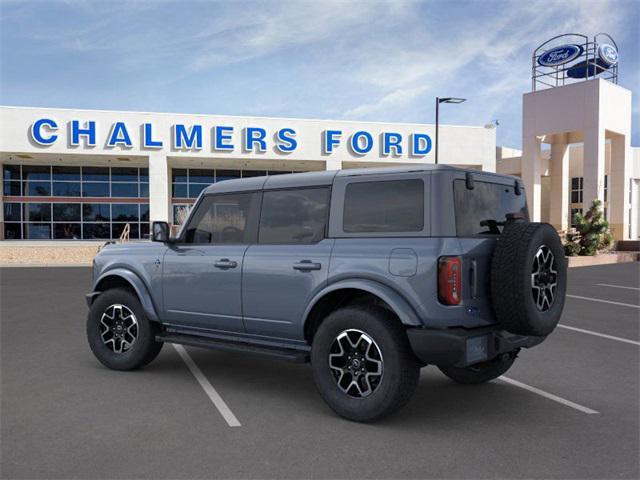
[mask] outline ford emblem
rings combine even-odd
[[[618,53],[617,49],[613,46],[609,44],[601,44],[598,49],[598,58],[608,66],[614,66],[618,61]]]
[[[583,47],[575,44],[565,44],[548,50],[538,57],[538,63],[542,66],[552,67],[568,63],[580,56],[583,52]]]

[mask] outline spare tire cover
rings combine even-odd
[[[544,336],[552,332],[558,323],[564,306],[567,277],[567,264],[562,245],[556,230],[550,225],[545,223],[531,223],[522,221],[507,224],[497,242],[491,262],[491,297],[497,319],[506,330],[514,334]]]

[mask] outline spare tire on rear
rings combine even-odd
[[[563,308],[566,294],[567,268],[563,247],[556,231],[551,225],[544,223],[531,223],[523,221],[515,221],[507,224],[498,240],[493,255],[491,267],[491,297],[497,319],[508,332],[523,335],[545,336],[551,333],[558,324]]]

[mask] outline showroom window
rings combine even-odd
[[[130,226],[130,239],[144,238],[149,234],[148,169],[135,167],[95,167],[16,165],[3,165],[4,239],[117,239],[129,222]],[[23,197],[43,197],[41,201]]]

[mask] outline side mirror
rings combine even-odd
[[[161,221],[154,221],[152,224],[152,241],[157,242],[161,242],[165,243],[170,241],[170,228],[167,222]]]

